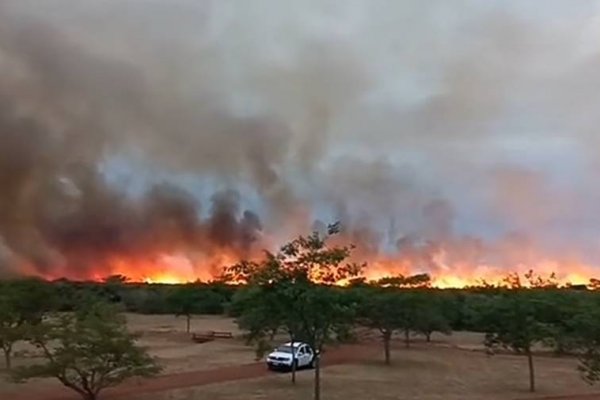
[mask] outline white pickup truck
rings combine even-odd
[[[293,350],[295,354],[296,369],[309,368],[314,368],[314,363],[315,353],[311,347],[307,344],[302,342],[294,342],[292,347],[292,343],[286,343],[278,347],[266,357],[267,367],[271,370],[292,370]]]

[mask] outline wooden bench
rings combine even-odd
[[[214,340],[214,337],[204,334],[199,334],[193,333],[192,336],[192,340],[197,343],[204,343],[209,342]]]
[[[227,339],[232,339],[233,337],[233,336],[232,332],[222,331],[214,331],[213,330],[212,335],[214,338]]]
[[[208,331],[210,332],[196,333],[192,333],[192,341],[199,343],[203,343],[215,340],[216,339],[232,339],[233,337],[232,332],[222,331]]]

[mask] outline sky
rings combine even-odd
[[[381,251],[398,251],[398,240],[405,237],[455,242],[467,237],[493,244],[517,236],[538,252],[554,257],[567,256],[600,265],[600,111],[600,2],[595,0],[415,1],[354,0],[242,1],[142,0],[6,0],[0,6],[0,68],[0,90],[19,113],[44,114],[43,126],[48,134],[79,128],[71,154],[99,173],[111,188],[132,198],[141,197],[156,183],[168,182],[186,190],[200,204],[207,204],[216,191],[236,190],[241,206],[259,215],[262,230],[282,237],[309,228],[314,220],[341,220],[352,229],[375,236]],[[42,98],[55,98],[60,106],[41,106]],[[51,176],[69,180],[61,166]],[[210,207],[197,207],[198,216],[210,215]],[[38,88],[39,81],[59,83]],[[49,143],[68,147],[70,140]],[[19,246],[4,244],[16,254]],[[0,236],[8,243],[9,229]]]

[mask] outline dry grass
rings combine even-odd
[[[219,340],[203,344],[195,344],[185,332],[185,319],[167,315],[145,315],[127,314],[127,320],[131,330],[142,334],[140,344],[147,347],[152,355],[158,358],[166,373],[172,373],[195,370],[201,370],[248,363],[255,361],[255,355],[252,349],[244,345],[241,339],[225,340]],[[192,319],[191,331],[230,331],[239,336],[240,332],[232,319],[219,316],[197,316]],[[40,388],[58,386],[54,380],[45,379],[35,380],[23,385],[18,385],[9,381],[4,370],[3,357],[0,363],[0,394],[15,393],[22,390],[24,386]],[[33,363],[38,353],[34,348],[25,343],[18,343],[13,361],[14,366],[25,365]]]
[[[189,335],[185,333],[185,319],[171,316],[147,316],[129,314],[128,323],[131,329],[142,333],[140,344],[147,347],[152,355],[159,358],[167,373],[212,369],[220,367],[250,363],[255,361],[255,355],[253,350],[245,345],[239,337],[240,333],[232,319],[218,316],[199,316],[192,319],[191,324],[191,332],[212,331],[230,331],[239,338],[231,340],[218,340],[202,344],[192,342]]]
[[[392,367],[385,367],[379,359],[369,360],[360,365],[348,365],[326,368],[323,372],[323,397],[332,400],[384,399],[455,400],[488,400],[529,398],[526,360],[520,357],[503,355],[488,357],[484,353],[471,351],[482,347],[482,335],[470,333],[458,333],[448,337],[435,335],[433,344],[426,344],[421,340],[411,349],[405,350],[400,340],[395,343]],[[159,358],[168,373],[211,369],[254,362],[254,352],[239,339],[215,341],[203,344],[194,344],[185,332],[185,319],[170,316],[127,315],[131,330],[142,333],[141,344],[148,347],[151,353]],[[312,376],[310,372],[302,372],[297,387],[292,387],[288,382],[288,375],[274,374],[261,379],[183,389],[142,397],[146,400],[193,400],[207,398],[214,400],[253,399],[267,399],[304,400],[312,396]],[[536,361],[539,396],[590,392],[594,390],[582,382],[576,373],[574,360],[539,356]],[[231,318],[211,317],[195,317],[192,322],[192,331],[209,330],[239,332]],[[5,399],[27,388],[41,389],[56,387],[54,380],[34,380],[24,387],[3,380],[0,370],[0,398]],[[16,366],[31,363],[33,355],[32,349],[21,343],[18,347],[20,354],[14,360]]]
[[[499,356],[489,357],[481,353],[447,348],[425,347],[421,346],[408,350],[398,349],[393,352],[393,365],[387,368],[378,359],[359,365],[348,365],[326,368],[323,372],[323,398],[332,400],[394,399],[443,400],[484,400],[517,399],[574,393],[589,393],[594,391],[580,380],[575,370],[575,362],[569,359],[541,358],[537,360],[538,393],[532,397],[527,390],[528,385],[526,359],[515,356]],[[308,371],[301,373],[298,385],[294,387],[289,384],[287,375],[273,375],[265,378],[228,384],[211,385],[195,388],[177,390],[144,398],[150,400],[194,400],[208,398],[214,400],[259,399],[305,400],[312,397],[312,374]]]
[[[153,315],[131,314],[126,314],[128,324],[133,331],[138,330],[144,332],[170,332],[177,331],[181,332],[185,331],[186,325],[186,321],[184,317],[177,318],[172,315]],[[191,331],[213,330],[220,331],[230,331],[236,334],[240,333],[234,321],[230,318],[219,316],[200,316],[194,316],[191,321]]]

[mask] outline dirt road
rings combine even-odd
[[[106,400],[141,400],[146,398],[148,394],[183,388],[248,379],[259,378],[270,374],[263,362],[219,368],[211,370],[195,371],[164,375],[151,379],[130,381],[116,388],[108,389],[104,392],[102,398]],[[350,364],[379,356],[380,347],[369,344],[344,346],[330,350],[323,357],[323,363],[325,367],[333,365]],[[28,389],[25,385],[24,390],[17,395],[5,395],[0,392],[0,399],[21,400],[79,400],[80,396],[69,390],[56,387],[52,391]],[[538,400],[600,400],[600,394],[575,395],[568,396],[533,397],[523,398],[519,400],[530,400],[534,398]]]
[[[212,370],[198,371],[164,375],[151,379],[130,381],[118,387],[106,390],[103,394],[103,398],[107,400],[115,400],[127,398],[131,400],[136,399],[143,399],[146,394],[182,388],[247,379],[258,378],[270,374],[263,362],[220,368]],[[351,363],[372,357],[379,349],[373,346],[363,345],[347,345],[329,351],[323,355],[323,366],[327,366]],[[24,386],[24,391],[17,395],[11,395],[10,400],[78,400],[80,397],[72,391],[58,387],[50,393],[46,390],[44,391],[28,389]],[[4,400],[4,396],[0,392],[0,398]]]

